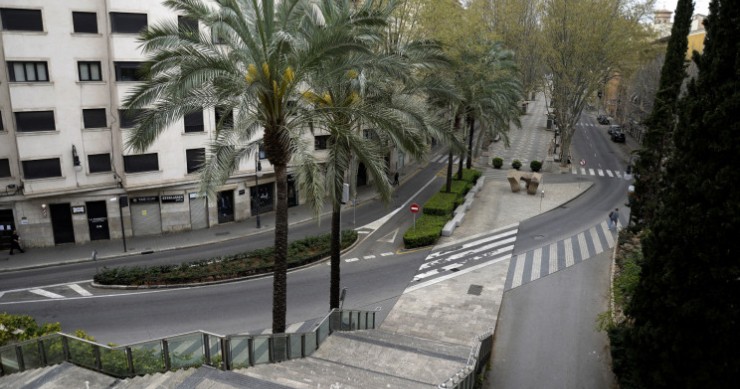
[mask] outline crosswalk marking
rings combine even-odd
[[[345,259],[345,262],[349,263],[354,262],[359,260],[359,258],[348,258],[350,259]]]
[[[603,177],[604,175],[604,173],[602,169],[597,169],[598,175]]]
[[[374,255],[366,255],[368,256],[363,256],[363,259],[373,259],[377,257]]]
[[[607,168],[606,172],[608,176],[613,178],[614,176],[614,175],[611,170],[608,170]]]
[[[607,244],[609,248],[614,247],[615,242],[614,237],[612,231],[609,231],[608,229],[604,231],[607,242]]]
[[[533,256],[533,261],[531,275],[530,280],[534,280],[540,278],[540,273],[542,254],[542,248],[539,248],[534,251]]]
[[[77,284],[69,284],[68,287],[73,290],[79,294],[83,296],[92,296],[92,293],[89,292]]]
[[[578,240],[580,251],[581,256],[581,260],[585,260],[589,258],[589,254],[585,236],[584,232],[582,232],[578,234]]]
[[[551,244],[549,248],[549,270],[548,274],[552,274],[556,272],[558,270],[557,251],[557,247],[555,244]]]
[[[391,256],[395,254],[392,252],[386,252],[384,253],[379,254],[384,257],[389,256]]]
[[[572,243],[571,239],[567,239],[564,241],[565,255],[565,266],[568,267],[573,265],[574,263],[574,259],[573,252]]]
[[[594,245],[595,254],[599,254],[604,251],[597,233],[596,227],[594,227],[589,230],[592,238],[592,241]]]
[[[522,280],[524,264],[525,256],[523,255],[519,255],[515,257],[515,267],[513,279],[512,284],[512,288],[518,286],[522,284]]]
[[[589,169],[589,174],[591,175],[595,175],[594,169],[592,168]]]
[[[586,174],[586,169],[584,168],[580,168],[581,172],[582,175],[586,175],[587,173]]]
[[[615,171],[616,176],[621,179],[622,177],[622,175],[620,171]]]
[[[29,292],[46,297],[55,299],[64,298],[64,296],[54,293],[41,289],[31,289],[33,290],[29,290]]]

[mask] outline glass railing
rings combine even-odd
[[[58,333],[6,346],[0,348],[0,376],[56,364],[65,361],[112,376],[122,378],[207,365],[224,370],[230,370],[310,356],[332,332],[371,329],[375,329],[375,312],[333,310],[315,325],[311,331],[300,333],[265,335],[234,335],[224,336],[202,331],[171,336],[167,338],[122,346],[108,346],[62,333]]]

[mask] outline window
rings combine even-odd
[[[79,33],[98,33],[97,18],[97,14],[93,12],[72,12],[73,20],[73,24],[74,32]]]
[[[83,62],[78,62],[78,66],[79,78],[80,81],[102,81],[101,66],[101,62],[89,62],[85,61]]]
[[[314,141],[315,150],[326,150],[330,135],[321,135],[319,136],[315,136],[314,139],[315,143]]]
[[[186,133],[197,132],[204,132],[203,112],[201,111],[200,111],[184,115],[184,130]]]
[[[260,143],[258,149],[258,153],[260,161],[261,160],[267,159],[267,156],[266,151],[264,147],[264,144]]]
[[[144,62],[114,62],[115,71],[116,77],[116,81],[141,81],[145,79],[141,74],[140,69]]]
[[[189,174],[197,171],[202,166],[205,161],[205,148],[200,148],[196,149],[190,149],[186,150],[186,157],[187,173]]]
[[[198,20],[184,16],[178,16],[178,28],[180,35],[198,35]]]
[[[136,124],[137,118],[144,113],[144,109],[130,109],[126,110],[122,108],[119,112],[120,128],[133,128]]]
[[[218,107],[218,105],[215,109],[215,124],[218,128],[219,122],[223,121],[222,126],[225,127],[231,127],[233,124],[233,110],[227,111],[227,109],[223,107]]]
[[[138,33],[142,30],[147,27],[147,15],[138,13],[122,13],[110,12],[111,24],[111,30],[115,33]]]
[[[54,115],[53,111],[31,111],[29,112],[15,112],[17,131],[22,132],[52,131],[56,131],[55,124]]]
[[[48,82],[47,66],[46,62],[18,62],[12,61],[8,63],[8,68],[10,79],[10,81],[21,82]]]
[[[150,154],[144,154],[136,155],[124,156],[124,171],[127,173],[132,173],[152,171],[159,171],[158,160],[158,153],[152,153]]]
[[[6,159],[0,159],[0,178],[11,177],[9,159],[5,158]]]
[[[88,155],[88,164],[90,172],[91,173],[109,172],[112,171],[111,165],[110,154],[107,153],[103,154],[94,154]]]
[[[62,177],[61,171],[60,160],[59,158],[51,158],[49,159],[45,159],[22,161],[23,174],[25,179],[35,179],[55,177]]]
[[[84,128],[106,128],[109,126],[107,124],[106,111],[103,107],[99,109],[83,109],[83,122]]]
[[[43,31],[43,26],[41,10],[18,9],[8,8],[0,8],[0,14],[4,31],[5,30],[26,31]]]

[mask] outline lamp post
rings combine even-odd
[[[126,239],[124,222],[123,217],[123,208],[128,206],[128,195],[119,195],[118,197],[114,197],[109,200],[112,202],[118,200],[118,202],[122,236],[123,247],[123,251],[127,253]]]
[[[262,167],[261,166],[261,162],[259,158],[259,153],[257,153],[256,155],[255,186],[255,197],[254,202],[255,200],[256,222],[256,228],[261,228],[260,213],[260,208],[259,185],[258,178],[261,174]]]

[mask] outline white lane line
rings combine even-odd
[[[558,269],[557,248],[557,244],[551,244],[549,247],[549,273],[547,274],[551,274],[555,273]]]
[[[286,328],[285,333],[293,333],[299,329],[304,323],[305,322],[297,322],[299,323],[295,323]]]
[[[604,173],[602,169],[598,169],[597,172],[598,170],[598,175],[603,177],[604,175]]]
[[[604,251],[599,237],[597,232],[596,227],[593,227],[589,230],[591,235],[594,246],[595,252],[594,254],[597,255]],[[604,228],[605,226],[605,222],[601,222],[603,223],[598,226]],[[606,232],[608,233],[612,233],[610,232],[607,227]]]
[[[504,246],[506,247],[500,247],[492,251],[489,250],[502,244],[513,242],[516,238],[515,237],[473,249],[457,253],[446,257],[442,257],[425,263],[420,266],[419,270],[421,270],[439,265],[441,263],[454,261],[476,253],[494,254],[502,252],[512,251],[515,245]]]
[[[423,273],[419,274],[415,276],[414,275],[413,281],[417,281],[434,275],[438,273],[439,273],[438,269],[436,269]]]
[[[580,248],[581,256],[581,260],[583,261],[589,258],[589,254],[587,245],[584,232],[582,232],[578,234],[578,240]]]
[[[389,256],[391,256],[395,254],[392,252],[387,252],[385,253],[381,253],[380,255],[384,257]]]
[[[572,240],[568,238],[564,240],[565,258],[565,266],[568,267],[572,266],[574,263],[574,257],[573,253]]]
[[[449,271],[456,268],[462,267],[464,265],[461,263],[456,263],[454,264],[448,265],[441,268],[445,271]]]
[[[593,176],[594,174],[595,176],[595,172],[593,168],[590,168],[589,170],[589,174]]]
[[[533,261],[530,279],[530,281],[532,281],[540,278],[540,273],[542,254],[542,248],[540,247],[535,250],[533,254]]]
[[[611,170],[608,170],[607,168],[606,172],[608,176],[613,178],[614,176],[614,175]]]
[[[525,254],[521,254],[514,257],[515,263],[515,268],[511,287],[512,289],[521,285],[522,283],[523,272],[525,259]]]
[[[354,262],[359,260],[359,258],[348,258],[350,259],[346,259],[345,262],[348,263]]]
[[[369,255],[367,256],[363,256],[363,259],[373,259],[377,257],[374,255]]]
[[[46,297],[58,299],[60,298],[64,298],[64,296],[41,289],[31,289],[33,290],[29,290],[29,292]]]
[[[83,296],[92,296],[92,293],[89,292],[77,284],[70,284],[67,286],[79,294]]]

